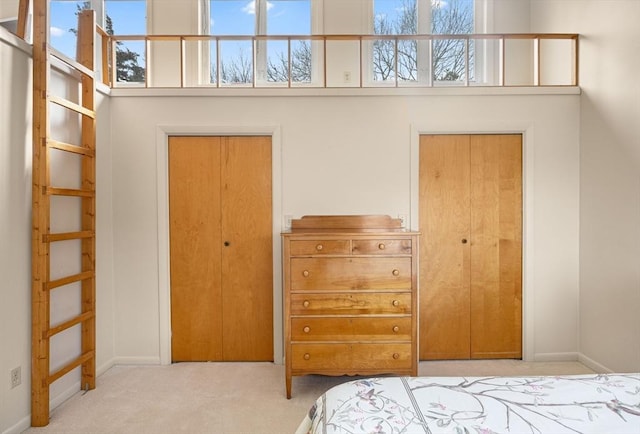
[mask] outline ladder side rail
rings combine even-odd
[[[16,35],[22,39],[26,41],[27,32],[28,16],[30,4],[30,0],[19,0]]]
[[[82,91],[81,89],[82,106],[89,111],[94,113],[94,117],[82,116],[82,130],[81,135],[82,147],[92,151],[94,156],[82,156],[81,169],[82,189],[95,192],[92,196],[82,198],[81,213],[81,220],[82,230],[92,232],[94,236],[81,239],[81,247],[82,255],[81,266],[82,272],[95,272],[96,228],[96,160],[95,156],[96,144],[96,130],[95,107],[96,85],[94,74],[81,76]],[[82,340],[82,354],[92,354],[92,356],[83,361],[81,365],[81,387],[85,390],[95,389],[96,365],[95,351],[96,345],[96,282],[95,274],[91,277],[83,280],[81,285],[82,309],[83,314],[89,315],[88,319],[82,322],[81,336]],[[96,25],[95,10],[85,10],[79,15],[78,32],[78,62],[91,71],[95,70],[95,33]]]
[[[33,27],[33,97],[32,206],[32,318],[31,426],[46,426],[49,421],[49,361],[50,355],[49,340],[46,336],[50,319],[50,292],[44,288],[49,279],[49,244],[42,241],[44,235],[48,234],[50,225],[50,202],[45,190],[49,183],[49,158],[46,140],[49,136],[49,111],[47,95],[50,77],[50,66],[48,52],[49,27],[48,0],[34,0]]]

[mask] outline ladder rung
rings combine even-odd
[[[76,325],[91,319],[95,317],[95,313],[93,311],[89,312],[86,312],[78,316],[49,329],[45,333],[46,338],[49,338],[55,335]]]
[[[74,275],[46,282],[44,286],[46,290],[50,290],[59,287],[69,284],[81,281],[95,277],[95,271],[87,271],[80,273]]]
[[[87,361],[94,357],[95,352],[92,350],[85,353],[54,373],[48,376],[47,381],[49,385],[54,382],[60,378],[74,369],[80,366]]]
[[[84,115],[91,118],[95,119],[95,112],[91,110],[85,108],[80,105],[58,96],[53,95],[49,95],[49,100],[53,103],[57,104],[68,109]]]
[[[95,191],[91,190],[73,189],[60,188],[52,187],[45,187],[45,194],[51,195],[68,196],[91,197],[95,197]]]
[[[87,156],[94,157],[96,152],[92,149],[86,148],[81,146],[73,145],[51,139],[49,139],[48,142],[50,148],[56,149],[72,153],[85,155]]]
[[[95,231],[79,231],[77,232],[56,233],[48,234],[43,234],[43,242],[53,242],[70,240],[77,239],[81,239],[90,238],[95,236]]]

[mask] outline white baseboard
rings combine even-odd
[[[612,373],[612,370],[594,360],[579,352],[566,352],[564,353],[539,353],[534,355],[534,361],[539,362],[555,362],[574,361],[578,361],[597,373]]]
[[[556,362],[575,361],[579,361],[579,353],[575,352],[565,352],[561,353],[538,353],[534,355],[534,362]]]
[[[26,430],[26,429],[30,428],[31,421],[31,417],[30,414],[29,414],[12,426],[3,431],[2,434],[19,434]]]
[[[63,403],[77,393],[81,391],[81,382],[77,381],[71,386],[50,400],[50,409],[52,410],[54,409]]]
[[[612,373],[613,371],[605,366],[597,362],[583,354],[579,352],[579,356],[578,360],[583,364],[591,369],[597,373]]]
[[[98,377],[102,375],[112,367],[115,365],[115,359],[113,358],[96,368],[96,377]]]
[[[160,356],[155,357],[116,357],[112,360],[114,365],[161,365]]]

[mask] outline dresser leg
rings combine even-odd
[[[286,395],[287,399],[291,399],[291,385],[292,383],[291,376],[287,375],[286,378]]]

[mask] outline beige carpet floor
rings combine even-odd
[[[292,399],[285,399],[284,366],[270,363],[181,363],[168,366],[115,366],[98,378],[96,389],[86,393],[80,392],[52,411],[48,427],[26,429],[27,434],[151,433],[156,434],[191,433],[214,434],[284,434],[293,433],[316,398],[331,386],[353,379],[349,377],[306,376],[293,378]],[[531,363],[511,360],[496,361],[420,362],[419,372],[420,376],[474,376],[497,375],[515,376],[576,374],[593,373],[590,369],[577,362]]]

